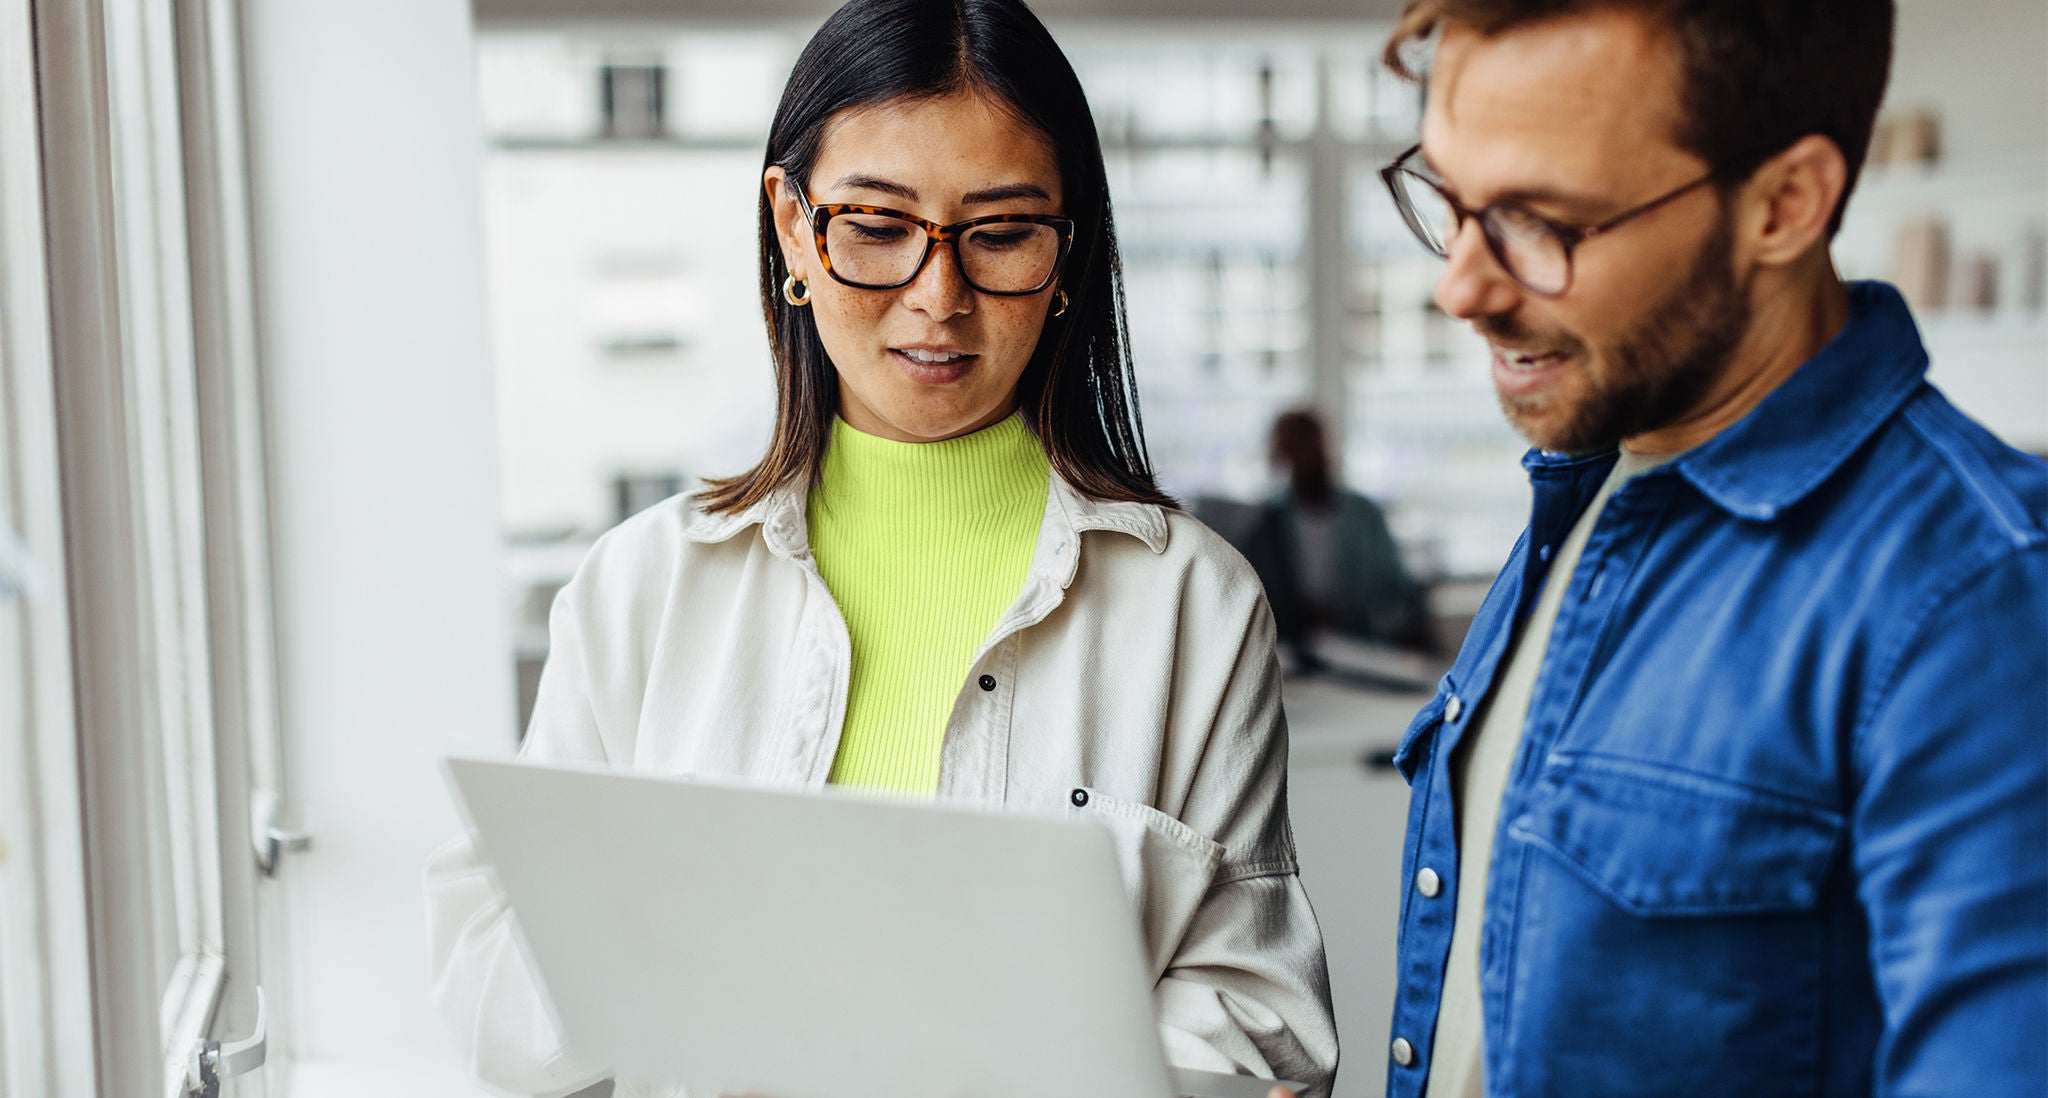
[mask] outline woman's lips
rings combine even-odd
[[[942,385],[958,381],[969,372],[980,356],[949,349],[911,348],[891,348],[889,353],[903,372],[916,382],[929,385]]]

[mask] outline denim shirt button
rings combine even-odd
[[[1441,891],[1441,877],[1433,868],[1425,867],[1416,872],[1416,887],[1423,897],[1432,899],[1437,897]]]
[[[1415,1056],[1413,1045],[1406,1039],[1397,1037],[1393,1041],[1391,1047],[1391,1055],[1394,1062],[1399,1066],[1406,1067],[1414,1064]]]
[[[1463,710],[1462,698],[1452,694],[1447,703],[1444,712],[1446,722],[1457,722]]]

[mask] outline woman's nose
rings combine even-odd
[[[945,244],[937,245],[922,270],[902,291],[902,301],[905,306],[940,320],[969,312],[974,308],[975,291],[967,282],[960,269],[952,247]]]

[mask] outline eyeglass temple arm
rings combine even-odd
[[[1642,205],[1623,212],[1595,225],[1581,228],[1573,227],[1567,239],[1573,245],[1611,230],[1663,206],[1692,191],[1717,179],[1718,175],[1708,174]]]

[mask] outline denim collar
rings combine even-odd
[[[1732,515],[1750,521],[1769,522],[1824,484],[1922,385],[1929,359],[1914,322],[1900,294],[1888,284],[1870,281],[1849,284],[1849,320],[1835,337],[1739,421],[1667,466]],[[1582,463],[1611,463],[1613,454],[1555,454],[1532,450],[1523,461],[1530,474],[1555,473]]]

